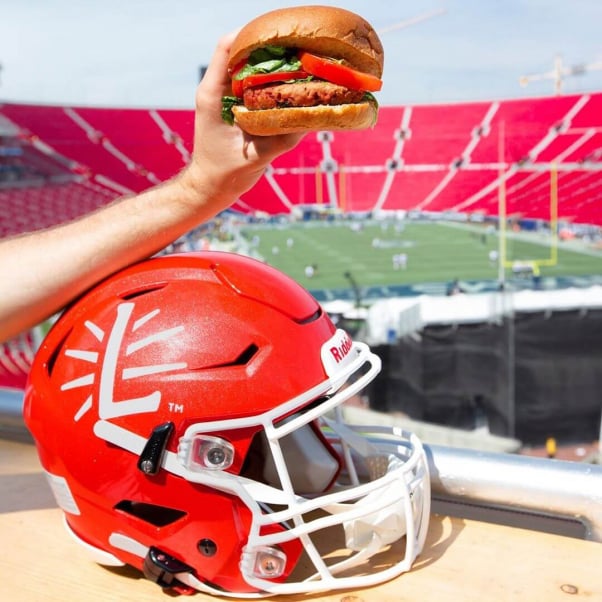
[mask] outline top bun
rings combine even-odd
[[[241,29],[231,47],[228,64],[230,70],[247,57],[256,49],[270,45],[300,48],[317,54],[347,61],[355,69],[381,78],[383,69],[384,53],[381,41],[371,25],[359,15],[347,10],[330,6],[298,6],[273,10],[254,19]]]

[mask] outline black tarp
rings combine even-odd
[[[473,428],[487,420],[491,433],[518,438],[526,444],[539,445],[552,435],[560,442],[597,440],[599,432],[602,403],[602,310],[523,313],[496,323],[463,324],[428,326],[419,332],[402,338],[393,345],[383,345],[374,349],[383,359],[383,369],[369,394],[371,407],[383,411],[400,411],[415,419],[462,428]]]

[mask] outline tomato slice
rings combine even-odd
[[[242,80],[242,84],[243,90],[253,87],[275,82],[302,79],[308,78],[309,74],[304,71],[299,70],[297,71],[280,71],[268,73],[261,73],[248,76]]]
[[[233,79],[232,82],[232,92],[234,96],[238,98],[242,98],[243,94],[243,89],[242,80],[237,80]]]
[[[232,84],[232,92],[235,97],[241,98],[243,95],[243,91],[242,80],[238,80],[234,79],[235,75],[245,66],[247,60],[242,60],[233,68],[231,73],[232,81],[231,86]]]
[[[253,87],[275,82],[302,79],[306,79],[310,75],[308,72],[300,70],[294,71],[279,71],[267,73],[258,73],[247,77],[243,79],[235,79],[236,74],[245,66],[246,61],[243,61],[232,70],[232,92],[234,96],[241,98],[245,89]]]
[[[382,87],[382,81],[374,75],[363,73],[339,63],[329,58],[317,56],[305,51],[299,51],[299,57],[303,69],[314,76],[336,84],[341,85],[353,90],[368,91],[379,91]]]

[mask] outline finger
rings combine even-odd
[[[238,31],[238,30],[229,33],[220,38],[214,51],[214,53],[201,83],[202,87],[210,93],[221,95],[225,88],[230,88],[230,79],[227,68],[230,49]]]
[[[270,160],[280,155],[293,149],[302,139],[306,133],[292,133],[287,134],[268,136],[249,136],[255,147],[257,154],[265,159]]]
[[[306,134],[306,132],[301,133],[294,133],[277,136],[277,143],[279,146],[279,153],[286,151],[291,150],[296,147]]]

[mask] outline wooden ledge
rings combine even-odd
[[[432,515],[426,546],[411,572],[377,587],[351,592],[340,592],[311,596],[280,596],[279,601],[370,602],[408,601],[425,602],[485,602],[490,601],[567,602],[578,599],[602,600],[602,544],[440,515]],[[109,569],[90,562],[65,532],[61,517],[44,479],[33,444],[0,440],[0,530],[2,541],[0,560],[0,600],[8,602],[67,602],[85,600],[89,602],[156,602],[171,598],[132,568]],[[221,599],[198,593],[191,599],[213,601]]]

